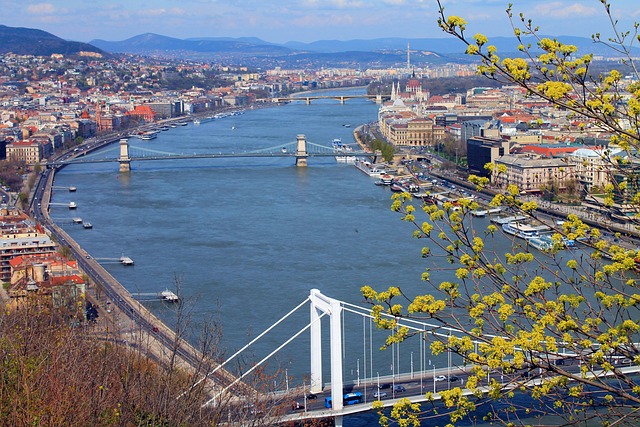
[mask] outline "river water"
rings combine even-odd
[[[420,254],[421,242],[411,238],[412,229],[390,210],[390,190],[372,185],[374,181],[351,165],[337,164],[333,158],[310,159],[308,168],[296,168],[291,158],[151,161],[133,162],[131,174],[120,174],[116,163],[68,166],[56,174],[55,187],[77,186],[77,193],[56,190],[53,202],[77,202],[77,212],[52,207],[51,215],[93,258],[102,259],[106,268],[135,296],[174,288],[177,276],[195,328],[210,317],[223,325],[223,347],[229,355],[305,299],[314,287],[328,296],[362,306],[361,287],[368,284],[378,288],[391,285],[399,286],[410,296],[426,289],[420,279],[426,265]],[[299,101],[273,108],[250,110],[241,115],[171,129],[152,141],[130,140],[132,156],[141,149],[169,153],[242,152],[283,145],[295,140],[297,134],[305,134],[309,142],[330,146],[334,137],[351,144],[354,127],[376,120],[378,106],[370,101],[355,98],[342,105],[335,100],[318,100],[309,105]],[[402,353],[378,352],[381,337],[373,338],[373,348],[367,346],[368,324],[359,317],[345,315],[344,375],[346,380],[401,372],[432,368],[432,360],[416,342],[403,346]],[[270,363],[284,369],[291,385],[300,383],[309,373],[309,336],[305,333],[280,352]],[[309,322],[309,306],[300,310],[251,349],[248,358],[254,360],[264,357]],[[171,324],[167,307],[161,302],[146,302],[147,307]],[[346,425],[376,424],[374,415],[348,417]],[[136,262],[132,268],[108,261],[125,254]],[[90,231],[69,222],[72,215],[94,224]],[[340,90],[340,93],[364,93],[364,89]]]
[[[309,158],[309,168],[296,168],[292,159],[231,159],[155,161],[133,162],[131,175],[120,175],[117,163],[68,166],[56,175],[55,187],[77,186],[78,192],[55,191],[53,202],[75,201],[78,205],[76,213],[60,207],[52,209],[51,214],[93,258],[115,259],[124,254],[135,261],[134,268],[104,261],[105,266],[133,295],[158,292],[173,287],[178,276],[185,299],[192,307],[195,324],[212,315],[224,326],[223,343],[230,354],[305,299],[313,287],[328,296],[353,303],[361,303],[360,287],[367,284],[378,286],[397,285],[413,294],[421,288],[420,275],[424,268],[419,242],[411,238],[411,229],[390,210],[390,190],[372,185],[374,181],[351,165],[339,164],[332,158]],[[342,105],[335,100],[318,100],[309,105],[299,101],[278,107],[250,110],[241,115],[170,129],[149,142],[130,138],[132,156],[141,149],[175,153],[240,152],[282,145],[296,140],[296,134],[305,134],[309,142],[330,146],[334,137],[353,144],[353,128],[376,119],[378,105],[365,99],[353,99]],[[308,346],[304,338],[291,344],[279,359],[290,365],[299,377],[308,370]],[[268,348],[283,342],[296,329],[308,323],[307,307],[283,330],[277,332],[256,354],[261,355]],[[74,215],[94,224],[89,231],[68,221]],[[148,307],[161,313],[164,304],[148,303]],[[351,89],[340,93],[364,93],[364,89]]]

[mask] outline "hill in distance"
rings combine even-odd
[[[179,52],[186,54],[190,52],[198,54],[207,53],[229,53],[270,56],[278,56],[290,54],[292,49],[282,46],[265,42],[257,38],[243,38],[239,39],[227,38],[201,38],[179,39],[152,33],[146,33],[121,41],[107,41],[99,39],[93,40],[89,43],[111,53],[125,53],[149,55],[162,53]]]
[[[86,43],[65,40],[45,31],[34,29],[18,27],[9,27],[4,25],[0,25],[0,54],[11,53],[22,55],[49,56],[53,54],[61,54],[67,56],[72,55],[78,55],[82,52],[90,52],[104,56],[108,56],[107,53],[96,47]]]
[[[146,33],[121,41],[92,40],[90,43],[108,52],[148,55],[164,55],[194,59],[222,59],[229,62],[240,61],[252,61],[282,65],[316,65],[343,66],[351,64],[387,66],[405,63],[409,43],[411,50],[411,63],[417,65],[450,62],[467,62],[471,59],[464,54],[465,46],[459,40],[452,38],[397,38],[359,39],[343,41],[337,40],[321,40],[309,43],[292,41],[282,44],[271,43],[255,37],[234,38],[224,37],[203,37],[184,39],[179,39],[151,33]],[[594,43],[589,37],[557,36],[561,42],[576,45],[579,53],[591,53],[611,58],[616,53],[602,44]],[[490,44],[497,46],[500,56],[523,56],[517,49],[517,40],[513,37],[489,37]],[[523,39],[524,43],[531,43],[535,53],[536,40],[532,37]],[[640,49],[634,47],[631,54],[640,55]]]

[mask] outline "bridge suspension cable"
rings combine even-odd
[[[316,318],[310,322],[287,340],[253,366],[246,372],[237,378],[230,384],[221,390],[218,394],[208,401],[204,403],[201,407],[205,407],[225,393],[231,387],[244,378],[260,366],[287,345],[307,330],[315,323],[320,321],[328,312],[324,312]]]
[[[195,383],[186,391],[180,394],[177,398],[178,399],[185,395],[187,392],[195,387],[222,368],[228,363],[248,348],[281,323],[286,319],[292,314],[304,305],[309,301],[309,297],[308,297],[293,309],[264,331],[256,337],[243,347],[237,351],[225,361],[217,366],[210,372],[206,374],[203,378],[199,380]],[[237,380],[231,383],[231,385],[235,384]]]

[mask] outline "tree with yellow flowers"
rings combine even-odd
[[[555,417],[544,424],[630,426],[640,425],[640,300],[638,263],[640,251],[620,242],[621,234],[603,233],[603,226],[571,214],[562,225],[554,225],[550,249],[544,253],[531,248],[527,240],[513,238],[508,250],[499,250],[496,242],[502,232],[495,224],[480,228],[470,213],[479,207],[474,200],[462,200],[459,206],[422,204],[418,206],[408,193],[395,195],[392,207],[414,229],[413,236],[425,242],[422,252],[428,266],[422,276],[428,291],[411,297],[395,286],[381,291],[368,286],[362,288],[363,295],[373,306],[378,326],[390,330],[387,344],[412,339],[429,339],[433,355],[451,352],[463,361],[460,365],[469,375],[464,385],[426,398],[433,400],[433,411],[443,411],[434,398],[439,397],[452,423],[483,414],[484,418],[510,425],[532,424],[530,416]],[[583,123],[589,123],[610,134],[610,146],[624,154],[612,155],[604,149],[603,159],[612,178],[604,190],[603,208],[612,207],[615,195],[625,194],[630,207],[640,208],[640,193],[629,185],[640,173],[640,79],[629,49],[640,40],[637,23],[631,31],[622,31],[612,17],[609,3],[600,1],[611,22],[614,36],[603,41],[598,33],[592,38],[622,55],[634,78],[630,81],[616,70],[597,76],[591,71],[593,56],[579,54],[576,47],[539,35],[538,28],[522,15],[514,18],[511,4],[507,10],[522,57],[503,58],[485,35],[467,36],[465,19],[447,15],[439,0],[440,28],[466,45],[466,53],[479,60],[479,74],[522,87],[530,97],[547,100],[556,107],[570,112]],[[490,206],[507,208],[532,220],[541,219],[537,202],[523,199],[517,185],[511,185],[495,194]],[[434,413],[403,398],[381,424],[418,425],[421,418],[432,417]],[[400,325],[403,318],[423,319],[438,326],[429,331],[414,333]],[[490,179],[471,175],[469,181],[483,191],[490,183]],[[584,246],[574,250],[565,250],[566,242],[580,240]],[[506,172],[492,164],[486,166],[494,176]],[[630,219],[639,226],[638,216]],[[533,46],[525,41],[534,38]]]

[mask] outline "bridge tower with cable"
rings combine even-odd
[[[339,411],[343,409],[343,375],[342,352],[342,306],[340,301],[325,296],[317,289],[311,289],[309,298],[310,302],[310,370],[311,392],[318,393],[322,391],[322,357],[321,326],[320,317],[324,314],[330,314],[330,354],[332,411]],[[342,427],[342,415],[334,417],[336,427]]]
[[[296,167],[308,167],[307,160],[308,154],[306,148],[306,136],[303,134],[298,134],[297,137],[296,163]]]
[[[130,164],[131,160],[129,154],[129,148],[128,139],[122,138],[119,143],[120,148],[119,165],[120,163],[119,172],[130,172],[131,168],[130,169]]]

